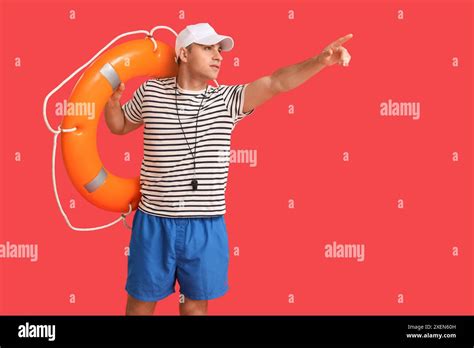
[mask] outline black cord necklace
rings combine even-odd
[[[177,93],[178,87],[177,83],[177,79],[176,77],[175,96],[176,110],[181,129],[189,149],[193,157],[193,178],[191,181],[192,190],[195,191],[198,189],[198,181],[196,178],[196,166],[197,136],[198,118],[201,107],[207,93],[208,86],[206,86],[206,88],[196,115],[195,136],[194,150],[194,154],[190,146],[185,134],[184,129],[181,123],[179,114],[178,110]]]

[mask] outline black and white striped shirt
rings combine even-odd
[[[243,102],[245,85],[222,85],[218,87],[208,86],[207,92],[183,90],[174,78],[169,78],[148,80],[137,89],[132,97],[122,108],[127,119],[134,123],[144,122],[144,156],[141,168],[140,179],[142,196],[138,208],[150,214],[168,217],[198,217],[224,215],[226,211],[225,198],[230,152],[231,133],[237,122],[254,111],[243,113]],[[196,158],[195,177],[198,181],[198,189],[193,191],[191,181],[194,177],[193,153]],[[203,102],[197,118],[197,138],[196,135],[196,118],[200,103]]]

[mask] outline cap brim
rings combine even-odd
[[[231,51],[234,45],[234,42],[232,38],[228,36],[218,35],[213,35],[201,39],[195,42],[199,44],[209,45],[213,45],[219,43],[221,44],[221,47],[223,51]]]

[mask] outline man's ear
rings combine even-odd
[[[180,56],[179,56],[181,61],[183,62],[187,62],[188,58],[188,54],[189,54],[187,50],[187,49],[182,47],[180,50]]]

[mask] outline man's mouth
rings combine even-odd
[[[218,71],[220,68],[220,67],[216,65],[211,65],[211,67],[216,68]]]

